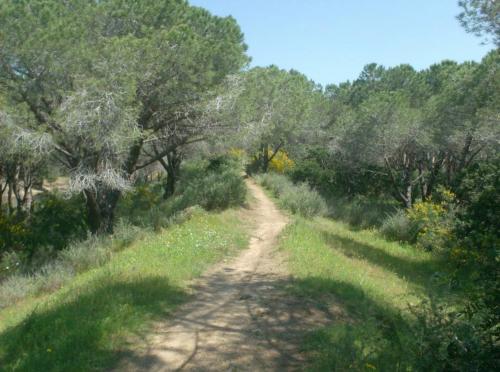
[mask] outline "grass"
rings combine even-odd
[[[105,265],[79,275],[58,291],[40,298],[30,298],[0,312],[0,366],[6,371],[86,371],[111,367],[117,359],[131,334],[146,332],[151,321],[164,317],[189,297],[188,280],[199,275],[211,264],[245,246],[248,240],[247,233],[243,228],[237,210],[229,210],[215,215],[197,209],[189,220],[180,225],[175,225],[158,234],[150,233],[143,239],[134,243],[131,247],[116,254]]]
[[[340,307],[341,311],[331,326],[311,332],[304,343],[304,349],[309,352],[312,362],[311,369],[316,371],[345,370],[411,370],[416,368],[413,350],[415,339],[413,332],[414,318],[408,306],[442,294],[440,289],[433,281],[434,273],[440,269],[441,264],[436,256],[411,246],[387,241],[375,230],[355,230],[347,224],[321,218],[310,220],[297,218],[285,230],[280,242],[281,248],[289,254],[289,264],[294,280],[289,289],[294,295],[312,298],[327,307],[333,306]]]

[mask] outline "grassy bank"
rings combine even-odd
[[[188,280],[198,275],[208,266],[247,244],[247,232],[243,230],[238,210],[230,210],[217,214],[211,214],[197,209],[189,220],[180,225],[175,225],[157,234],[151,233],[127,249],[114,255],[106,265],[79,275],[57,292],[38,299],[28,299],[0,312],[0,365],[4,370],[27,371],[85,371],[99,369],[112,365],[125,345],[128,335],[146,332],[151,320],[164,317],[187,298],[189,294],[186,284]]]
[[[280,245],[290,256],[289,266],[295,279],[290,289],[295,295],[309,297],[332,309],[335,320],[331,326],[311,332],[303,347],[310,353],[312,360],[312,370],[406,370],[421,369],[415,358],[414,342],[418,341],[420,329],[416,318],[409,308],[423,300],[440,295],[438,288],[433,281],[434,274],[442,266],[435,256],[413,247],[386,241],[377,232],[369,230],[354,231],[346,224],[323,218],[311,220],[297,218],[283,233]]]

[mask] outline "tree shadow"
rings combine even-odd
[[[361,243],[339,235],[322,230],[322,236],[324,241],[334,249],[339,251],[348,257],[367,260],[372,264],[394,273],[399,277],[407,279],[412,284],[420,287],[431,293],[446,295],[448,291],[436,284],[433,278],[439,267],[443,267],[439,263],[438,259],[429,261],[415,261],[392,255],[373,244]]]
[[[360,288],[351,284],[335,280],[312,276],[301,279],[296,279],[288,284],[289,291],[293,294],[308,298],[321,299],[324,307],[330,307],[333,302],[341,309],[343,316],[334,317],[329,325],[310,330],[303,338],[303,350],[308,356],[308,368],[315,371],[360,370],[369,370],[373,367],[378,370],[401,370],[401,366],[407,366],[413,363],[411,351],[413,344],[412,325],[409,320],[403,317],[400,311],[385,304],[381,304],[372,299]]]
[[[71,299],[64,303],[42,309],[36,309],[21,323],[4,331],[0,336],[0,364],[3,370],[30,371],[84,371],[100,369],[102,366],[109,365],[118,357],[116,350],[124,346],[130,331],[138,331],[146,320],[164,317],[177,305],[186,300],[187,296],[185,292],[174,286],[170,285],[166,279],[161,277],[133,278],[128,281],[117,281],[109,283],[99,283],[81,293],[70,293]]]

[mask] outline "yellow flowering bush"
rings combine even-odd
[[[270,162],[269,165],[269,169],[277,173],[283,174],[287,171],[291,170],[294,166],[295,164],[293,160],[289,158],[287,152],[283,150],[279,150]],[[273,156],[272,155],[272,151],[269,151],[269,157]]]
[[[431,200],[416,202],[407,212],[407,216],[412,224],[418,227],[417,240],[417,244],[427,250],[433,250],[443,248],[453,237],[452,225],[453,203],[455,199],[455,195],[451,191],[444,189],[438,189],[438,201]]]
[[[10,250],[15,249],[22,248],[27,237],[28,232],[25,225],[23,221],[16,221],[16,219],[5,214],[0,214],[0,253]]]
[[[244,149],[232,147],[232,148],[229,149],[227,153],[228,153],[229,157],[239,161],[243,161],[245,159],[246,155],[246,153]]]

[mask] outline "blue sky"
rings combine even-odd
[[[265,66],[273,64],[286,69],[295,68],[320,84],[337,83],[356,78],[365,64],[375,62],[388,67],[407,62],[419,70],[444,59],[450,59],[460,62],[467,60],[480,60],[493,46],[480,44],[480,39],[466,33],[455,18],[460,11],[456,0],[190,0],[191,4],[203,7],[220,16],[232,15],[238,22],[243,31],[249,48],[248,53],[252,58],[252,66]]]

